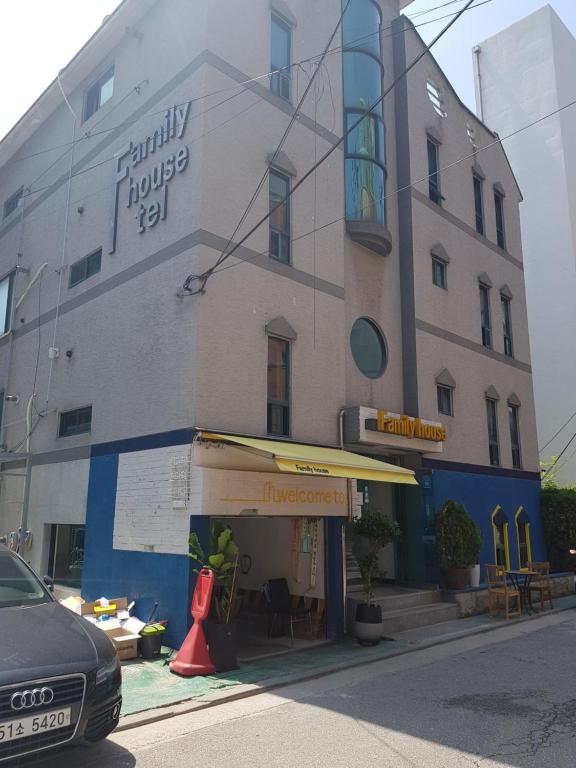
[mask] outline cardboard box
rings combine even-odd
[[[102,622],[97,624],[110,638],[114,644],[118,652],[119,659],[122,661],[133,659],[138,657],[138,645],[139,635],[133,634],[120,626],[107,627],[107,625],[117,623],[113,621]]]
[[[72,595],[63,600],[60,601],[60,603],[78,615],[82,615],[82,607],[85,601],[81,597]]]

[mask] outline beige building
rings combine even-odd
[[[0,307],[6,318],[0,349],[3,467],[0,491],[0,532],[38,568],[88,596],[131,594],[144,612],[157,599],[178,641],[187,627],[190,570],[186,543],[190,529],[206,535],[210,518],[230,520],[242,549],[242,587],[249,592],[269,578],[286,577],[292,591],[325,604],[329,634],[341,631],[343,602],[343,524],[350,510],[345,478],[355,478],[351,503],[387,511],[399,520],[405,535],[383,564],[386,578],[409,584],[437,583],[430,527],[433,512],[451,497],[465,504],[484,532],[482,560],[521,564],[540,553],[539,481],[518,210],[521,194],[496,136],[463,106],[429,53],[379,104],[383,92],[421,51],[423,43],[396,0],[352,0],[343,16],[339,0],[252,0],[249,10],[229,0],[191,4],[188,0],[125,0],[1,142]],[[289,191],[333,147],[334,151],[291,196]],[[318,450],[346,445],[345,470],[335,455]],[[396,465],[397,469],[370,464],[369,457]],[[237,245],[271,209],[271,217]],[[414,470],[420,487],[408,487]]]

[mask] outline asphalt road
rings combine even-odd
[[[449,768],[518,766],[524,768],[574,768],[576,764],[576,616],[570,611],[391,659],[286,688],[116,734],[95,749],[74,749],[25,764],[26,768],[182,768],[195,765],[223,768],[362,768],[372,765],[381,768]]]

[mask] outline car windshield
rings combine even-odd
[[[4,607],[23,607],[48,602],[50,599],[46,590],[30,569],[17,557],[9,553],[0,553],[0,609]]]

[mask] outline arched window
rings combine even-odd
[[[515,522],[517,535],[518,549],[518,561],[520,569],[527,568],[532,559],[531,551],[530,528],[530,521],[523,507],[519,507],[515,516]]]
[[[510,569],[509,543],[508,534],[508,519],[500,506],[497,506],[491,516],[493,534],[494,552],[494,563],[501,566],[506,570]]]

